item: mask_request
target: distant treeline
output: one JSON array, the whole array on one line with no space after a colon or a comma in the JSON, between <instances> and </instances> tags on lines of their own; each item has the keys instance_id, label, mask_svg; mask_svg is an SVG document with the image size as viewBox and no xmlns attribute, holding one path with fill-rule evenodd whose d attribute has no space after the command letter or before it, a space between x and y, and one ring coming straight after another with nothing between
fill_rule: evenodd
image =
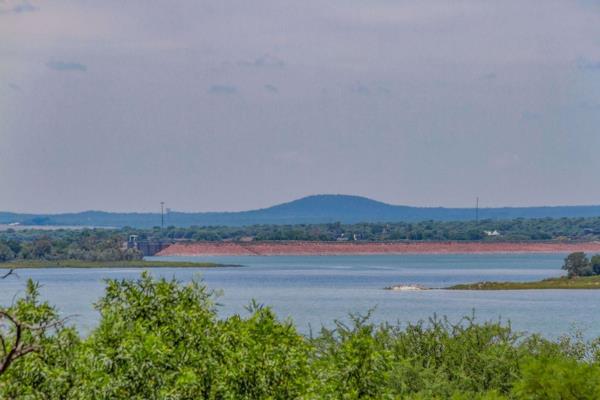
<instances>
[{"instance_id":1,"label":"distant treeline","mask_svg":"<svg viewBox=\"0 0 600 400\"><path fill-rule=\"evenodd\" d=\"M408 240L417 241L421 240L434 241L514 241L567 239L574 240L594 240L600 238L600 217L595 218L527 219L518 219L501 221L493 220L444 222L440 221L428 221L413 223L372 223L350 224L332 223L324 224L282 225L257 225L242 227L224 227L226 226L181 228L172 226L164 229L143 230L124 228L123 232L138 234L143 239L184 239L200 241L239 240L267 240L271 241L286 240L330 241L346 240L351 241L395 241Z\"/></svg>"},{"instance_id":2,"label":"distant treeline","mask_svg":"<svg viewBox=\"0 0 600 400\"><path fill-rule=\"evenodd\" d=\"M114 261L135 260L143 258L141 252L134 249L123 248L123 233L117 231L99 230L59 230L57 231L8 231L0 233L0 262L4 262L16 260L65 260L69 259L85 261Z\"/></svg>"},{"instance_id":3,"label":"distant treeline","mask_svg":"<svg viewBox=\"0 0 600 400\"><path fill-rule=\"evenodd\" d=\"M30 230L9 230L0 232L0 262L15 259L75 259L91 261L115 261L141 258L141 253L133 249L127 249L122 246L130 235L136 235L139 241L179 240L202 241L292 241L296 240L315 241L491 241L600 240L600 217L592 218L530 219L466 221L449 222L429 221L414 223L379 223L345 224L338 223L295 225L255 225L243 227L214 226L210 227L174 227L142 229L131 228L115 229L88 229L78 230L62 229L50 231Z\"/></svg>"}]
</instances>

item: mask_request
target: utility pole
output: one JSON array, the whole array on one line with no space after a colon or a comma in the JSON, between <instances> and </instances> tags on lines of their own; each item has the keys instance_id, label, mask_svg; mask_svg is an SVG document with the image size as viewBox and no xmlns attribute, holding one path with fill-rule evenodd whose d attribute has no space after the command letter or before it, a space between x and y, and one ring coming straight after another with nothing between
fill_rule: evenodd
<instances>
[{"instance_id":1,"label":"utility pole","mask_svg":"<svg viewBox=\"0 0 600 400\"><path fill-rule=\"evenodd\" d=\"M162 201L160 202L161 206L161 229L165 228L164 227L164 201Z\"/></svg>"},{"instance_id":2,"label":"utility pole","mask_svg":"<svg viewBox=\"0 0 600 400\"><path fill-rule=\"evenodd\" d=\"M478 215L479 209L478 211L479 205L479 197L476 197L476 208L475 213L476 219L476 223L478 223Z\"/></svg>"}]
</instances>

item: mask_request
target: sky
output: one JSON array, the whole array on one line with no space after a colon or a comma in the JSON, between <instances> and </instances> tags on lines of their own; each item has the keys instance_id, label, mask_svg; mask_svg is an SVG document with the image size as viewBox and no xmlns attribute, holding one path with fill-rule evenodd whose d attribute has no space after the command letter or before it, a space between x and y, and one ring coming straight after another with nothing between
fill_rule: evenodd
<instances>
[{"instance_id":1,"label":"sky","mask_svg":"<svg viewBox=\"0 0 600 400\"><path fill-rule=\"evenodd\" d=\"M58 212L87 210L130 211L157 211L162 200L172 209L183 211L250 210L317 193L357 194L390 203L424 206L472 206L479 195L481 206L600 204L600 1L590 0L413 0L254 0L126 1L0 0L0 210L24 212Z\"/></svg>"}]
</instances>

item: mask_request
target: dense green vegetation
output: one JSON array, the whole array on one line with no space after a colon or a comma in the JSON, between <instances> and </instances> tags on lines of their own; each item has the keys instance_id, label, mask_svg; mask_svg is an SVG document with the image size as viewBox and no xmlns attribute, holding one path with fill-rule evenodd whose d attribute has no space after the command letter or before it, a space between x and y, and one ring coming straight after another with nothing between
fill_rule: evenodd
<instances>
[{"instance_id":1,"label":"dense green vegetation","mask_svg":"<svg viewBox=\"0 0 600 400\"><path fill-rule=\"evenodd\" d=\"M570 254L565 260L562 269L567 271L568 276L572 278L575 277L586 277L600 275L600 255L595 255L590 258L588 258L586 254L582 252L576 252Z\"/></svg>"},{"instance_id":2,"label":"dense green vegetation","mask_svg":"<svg viewBox=\"0 0 600 400\"><path fill-rule=\"evenodd\" d=\"M269 308L251 304L246 316L218 317L212 296L201 283L180 284L174 281L156 280L144 275L137 281L108 281L104 297L95 305L101 316L99 324L88 337L82 337L73 329L61 324L56 310L39 300L37 285L29 283L25 296L4 311L24 328L19 344L33 351L16 358L0 375L0 398L11 399L346 399L513 399L517 400L554 399L600 399L600 341L584 342L576 337L565 337L553 342L537 336L522 336L500 323L475 323L471 317L452 325L445 319L433 318L428 322L403 326L370 324L367 317L354 316L349 324L338 323L334 329L324 329L309 338L300 334L291 322L278 320ZM0 364L4 362L15 340L15 331L4 324L1 332L5 346L0 351ZM40 335L31 329L45 327Z\"/></svg>"},{"instance_id":3,"label":"dense green vegetation","mask_svg":"<svg viewBox=\"0 0 600 400\"><path fill-rule=\"evenodd\" d=\"M488 281L455 285L449 288L456 290L512 290L535 289L600 289L600 255L595 255L590 258L583 252L576 252L568 255L565 259L562 267L567 273L566 277L553 278L530 282L492 282Z\"/></svg>"},{"instance_id":4,"label":"dense green vegetation","mask_svg":"<svg viewBox=\"0 0 600 400\"><path fill-rule=\"evenodd\" d=\"M115 231L101 230L60 230L58 231L8 231L0 233L0 262L6 262L16 260L68 260L91 261L127 261L138 260L142 259L142 253L135 249L123 248L123 234Z\"/></svg>"},{"instance_id":5,"label":"dense green vegetation","mask_svg":"<svg viewBox=\"0 0 600 400\"><path fill-rule=\"evenodd\" d=\"M255 225L242 227L210 226L205 227L195 226L185 228L173 227L145 229L124 228L116 230L104 229L93 229L75 230L61 229L50 231L28 230L11 230L0 232L0 261L10 257L27 259L36 258L63 258L91 260L113 260L140 256L132 251L122 251L121 246L130 234L138 235L140 240L189 240L194 241L253 240L262 241L297 240L320 241L353 240L362 241L401 241L405 240L448 241L516 241L539 240L578 240L583 241L600 240L600 218L566 218L556 219L546 218L541 219L488 220L447 222L431 221L412 223L386 223L343 224L337 223L305 225Z\"/></svg>"},{"instance_id":6,"label":"dense green vegetation","mask_svg":"<svg viewBox=\"0 0 600 400\"><path fill-rule=\"evenodd\" d=\"M185 228L169 227L164 229L144 230L124 229L148 238L182 239L199 240L239 240L243 238L251 238L255 240L312 240L333 241L341 239L372 241L419 240L443 241L448 240L505 240L509 241L532 240L554 240L558 239L583 240L594 240L600 238L600 218L572 218L548 219L520 219L499 221L495 220L445 222L429 221L413 223L390 223L386 224L376 223L353 224L347 225L338 223L309 225L259 225L243 227L195 227ZM497 236L485 234L497 232Z\"/></svg>"},{"instance_id":7,"label":"dense green vegetation","mask_svg":"<svg viewBox=\"0 0 600 400\"><path fill-rule=\"evenodd\" d=\"M600 276L588 276L584 277L575 277L571 278L567 277L551 278L539 281L527 282L494 282L490 281L473 283L461 284L450 287L447 289L458 290L516 290L539 289L600 289Z\"/></svg>"},{"instance_id":8,"label":"dense green vegetation","mask_svg":"<svg viewBox=\"0 0 600 400\"><path fill-rule=\"evenodd\" d=\"M0 267L4 269L35 268L142 268L169 267L190 267L199 268L220 266L218 264L205 262L155 261L145 261L141 252L135 249L124 247L125 235L122 231L106 230L76 230L38 231L32 231L6 232L0 233Z\"/></svg>"}]
</instances>

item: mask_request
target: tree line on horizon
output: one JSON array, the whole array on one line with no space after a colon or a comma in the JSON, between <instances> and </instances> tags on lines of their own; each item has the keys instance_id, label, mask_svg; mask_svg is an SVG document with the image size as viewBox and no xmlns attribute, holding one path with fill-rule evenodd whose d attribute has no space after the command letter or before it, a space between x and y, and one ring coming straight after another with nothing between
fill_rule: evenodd
<instances>
[{"instance_id":1,"label":"tree line on horizon","mask_svg":"<svg viewBox=\"0 0 600 400\"><path fill-rule=\"evenodd\" d=\"M141 259L141 253L133 249L124 248L123 244L130 235L137 235L140 240L158 241L164 240L217 241L292 241L296 240L313 241L510 241L578 240L587 241L600 239L600 222L600 218L520 219L501 221L490 220L445 222L429 221L414 223L377 223L343 224L339 223L296 225L255 225L243 227L210 226L185 228L170 226L163 228L140 229L127 227L120 229L97 229L17 230L11 229L0 232L0 261L43 259L51 260L64 259L76 259L88 261L116 261Z\"/></svg>"},{"instance_id":2,"label":"tree line on horizon","mask_svg":"<svg viewBox=\"0 0 600 400\"><path fill-rule=\"evenodd\" d=\"M240 240L272 241L285 240L331 241L468 241L587 240L600 239L600 217L595 218L525 219L503 220L459 221L448 222L440 221L426 221L414 223L405 222L391 223L369 223L347 224L338 223L287 225L254 225L242 227L212 226L204 227L194 226L186 228L171 226L163 228L143 229L123 228L123 232L137 234L143 239L181 239L201 241Z\"/></svg>"},{"instance_id":3,"label":"tree line on horizon","mask_svg":"<svg viewBox=\"0 0 600 400\"><path fill-rule=\"evenodd\" d=\"M125 261L142 259L143 255L139 250L123 247L123 235L115 231L95 230L89 230L73 231L65 230L63 231L37 231L5 232L0 234L0 263L16 260L69 260L92 261Z\"/></svg>"}]
</instances>

